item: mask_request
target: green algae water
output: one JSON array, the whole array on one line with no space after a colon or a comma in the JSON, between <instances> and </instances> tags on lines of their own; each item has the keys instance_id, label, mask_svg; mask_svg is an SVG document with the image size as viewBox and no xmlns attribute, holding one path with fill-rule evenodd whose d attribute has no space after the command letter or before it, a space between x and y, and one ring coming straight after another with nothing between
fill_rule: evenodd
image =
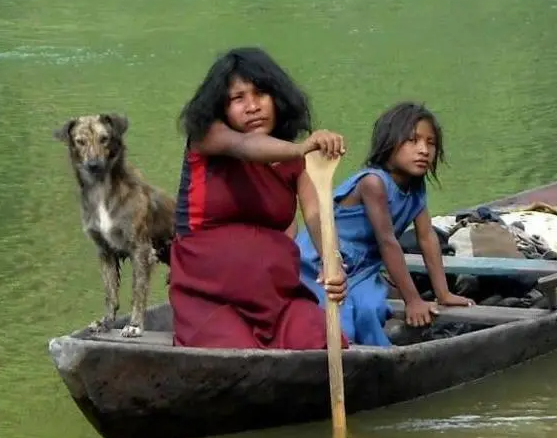
<instances>
[{"instance_id":1,"label":"green algae water","mask_svg":"<svg viewBox=\"0 0 557 438\"><path fill-rule=\"evenodd\" d=\"M557 33L557 0L420 0L318 0L246 0L76 1L2 0L0 12L0 325L0 438L94 438L98 436L70 398L47 355L47 339L83 326L103 312L103 294L94 248L81 231L75 186L64 146L52 140L52 131L75 115L105 111L125 113L130 119L129 156L151 182L173 193L177 188L183 143L174 123L181 106L202 78L215 56L233 45L261 45L280 61L311 95L317 126L343 133L350 149L336 176L337 181L359 167L367 151L373 120L388 106L400 99L424 100L439 117L445 129L449 164L441 169L442 188L430 187L430 209L436 214L486 201L557 179L557 160L553 159L557 129ZM350 429L360 437L486 437L542 437L557 433L557 395L551 372L557 365L557 355L548 357L464 387L413 402L348 418ZM239 435L271 438L287 431L295 436L320 437L330 434L328 422ZM152 304L166 299L163 268L153 281ZM125 268L121 301L130 302L129 266Z\"/></svg>"}]
</instances>

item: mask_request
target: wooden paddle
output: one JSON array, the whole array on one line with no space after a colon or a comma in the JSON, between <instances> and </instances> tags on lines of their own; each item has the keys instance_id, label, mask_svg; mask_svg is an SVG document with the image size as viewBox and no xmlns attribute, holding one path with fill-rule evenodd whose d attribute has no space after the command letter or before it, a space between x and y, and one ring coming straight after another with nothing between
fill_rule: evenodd
<instances>
[{"instance_id":1,"label":"wooden paddle","mask_svg":"<svg viewBox=\"0 0 557 438\"><path fill-rule=\"evenodd\" d=\"M329 278L336 275L341 268L341 261L336 252L336 232L333 209L333 177L340 160L336 159L329 159L318 150L305 154L306 170L316 189L319 205L321 232L323 270L324 282ZM346 436L346 418L344 402L344 389L341 347L341 333L338 303L328 299L326 308L327 340L330 392L332 411L333 437L341 438Z\"/></svg>"}]
</instances>

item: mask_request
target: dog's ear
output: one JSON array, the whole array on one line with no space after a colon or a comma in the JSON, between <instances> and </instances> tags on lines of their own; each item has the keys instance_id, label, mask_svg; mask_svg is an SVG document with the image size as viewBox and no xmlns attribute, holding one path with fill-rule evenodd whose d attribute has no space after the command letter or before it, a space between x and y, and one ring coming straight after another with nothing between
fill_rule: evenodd
<instances>
[{"instance_id":1,"label":"dog's ear","mask_svg":"<svg viewBox=\"0 0 557 438\"><path fill-rule=\"evenodd\" d=\"M101 114L100 117L101 121L111 126L113 130L116 135L121 137L127 131L128 127L128 120L126 116L115 114Z\"/></svg>"},{"instance_id":2,"label":"dog's ear","mask_svg":"<svg viewBox=\"0 0 557 438\"><path fill-rule=\"evenodd\" d=\"M53 135L54 139L58 140L62 142L68 142L70 138L70 133L77 121L76 119L70 119L60 128L54 131Z\"/></svg>"}]
</instances>

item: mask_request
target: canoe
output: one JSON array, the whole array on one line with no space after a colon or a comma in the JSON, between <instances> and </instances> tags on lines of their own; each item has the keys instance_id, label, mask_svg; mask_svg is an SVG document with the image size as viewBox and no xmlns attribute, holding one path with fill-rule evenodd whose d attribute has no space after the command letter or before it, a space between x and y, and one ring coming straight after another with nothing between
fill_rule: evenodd
<instances>
[{"instance_id":1,"label":"canoe","mask_svg":"<svg viewBox=\"0 0 557 438\"><path fill-rule=\"evenodd\" d=\"M234 350L172 347L171 313L168 303L151 307L147 311L145 337L138 339L122 339L115 331L94 337L85 329L49 340L48 350L56 369L78 407L101 436L108 438L190 438L286 425L330 418L329 382L326 351ZM397 345L390 348L354 346L343 352L346 412L353 413L408 400L473 380L557 349L557 313L544 309L515 309L485 306L483 314L462 308L446 315L466 320L472 327L468 333L419 343L419 330L394 324L389 334ZM485 205L500 208L529 204L535 201L557 204L557 182L501 199ZM116 327L121 329L129 319L129 315L118 319ZM401 302L393 301L401 314Z\"/></svg>"}]
</instances>

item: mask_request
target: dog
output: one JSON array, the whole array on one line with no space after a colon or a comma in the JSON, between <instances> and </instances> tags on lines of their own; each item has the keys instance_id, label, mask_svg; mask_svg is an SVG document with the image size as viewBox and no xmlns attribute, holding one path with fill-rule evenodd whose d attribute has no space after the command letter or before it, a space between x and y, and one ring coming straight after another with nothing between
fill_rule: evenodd
<instances>
[{"instance_id":1,"label":"dog","mask_svg":"<svg viewBox=\"0 0 557 438\"><path fill-rule=\"evenodd\" d=\"M142 337L144 329L144 320L153 268L158 261L170 266L170 246L175 230L175 200L146 182L141 173L126 160L126 145L123 138L128 128L128 117L117 114L95 114L69 119L62 127L54 132L54 138L66 144L79 189L83 231L96 245L100 262L101 275L105 290L105 315L99 320L93 321L88 327L96 333L112 329L119 307L120 271L122 263L127 259L131 260L132 272L132 308L130 321L121 332L122 337Z\"/></svg>"}]
</instances>

